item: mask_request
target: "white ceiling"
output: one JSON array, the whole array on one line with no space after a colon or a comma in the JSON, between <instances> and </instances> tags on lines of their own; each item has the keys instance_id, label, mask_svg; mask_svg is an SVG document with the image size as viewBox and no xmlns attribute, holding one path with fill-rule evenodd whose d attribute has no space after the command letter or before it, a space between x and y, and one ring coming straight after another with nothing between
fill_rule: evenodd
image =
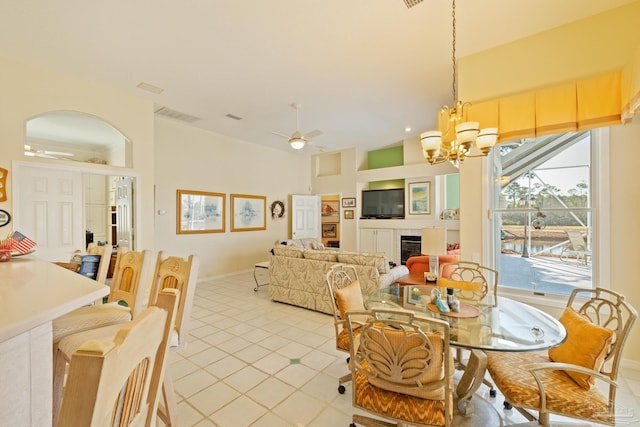
<instances>
[{"instance_id":1,"label":"white ceiling","mask_svg":"<svg viewBox=\"0 0 640 427\"><path fill-rule=\"evenodd\" d=\"M289 150L283 139L270 132L290 134L295 130L295 112L289 104L300 102L300 130L305 133L318 128L325 133L316 139L316 146L330 150L355 145L371 149L392 145L435 126L436 111L444 104L451 104L451 2L447 0L427 0L408 10L402 0L114 0L98 2L82 0L25 0L0 2L0 54L97 81L153 100L156 104L202 118L192 125L251 142ZM457 55L464 56L635 1L627 0L457 0ZM141 81L165 89L158 95L136 88ZM240 121L228 119L226 113L244 118ZM413 127L410 133L403 132L406 126Z\"/></svg>"}]
</instances>

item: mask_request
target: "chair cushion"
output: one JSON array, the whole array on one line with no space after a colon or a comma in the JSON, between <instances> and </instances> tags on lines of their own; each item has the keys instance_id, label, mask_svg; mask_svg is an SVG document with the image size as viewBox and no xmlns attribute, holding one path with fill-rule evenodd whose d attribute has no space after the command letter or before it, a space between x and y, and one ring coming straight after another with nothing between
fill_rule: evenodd
<instances>
[{"instance_id":1,"label":"chair cushion","mask_svg":"<svg viewBox=\"0 0 640 427\"><path fill-rule=\"evenodd\" d=\"M515 406L537 410L539 406L539 390L532 374L522 367L527 364L551 362L544 353L521 352L487 352L489 358L487 368L496 386L503 394L506 400ZM538 372L544 384L548 385L547 392L547 407L552 412L569 416L594 420L610 424L610 414L607 405L608 399L595 388L588 390L578 386L564 371L550 370Z\"/></svg>"},{"instance_id":2,"label":"chair cushion","mask_svg":"<svg viewBox=\"0 0 640 427\"><path fill-rule=\"evenodd\" d=\"M362 293L360 284L358 280L354 280L352 283L340 289L334 290L334 294L341 319L346 319L346 312L353 310L365 310L364 306Z\"/></svg>"},{"instance_id":3,"label":"chair cushion","mask_svg":"<svg viewBox=\"0 0 640 427\"><path fill-rule=\"evenodd\" d=\"M442 380L444 375L443 362L443 339L439 333L426 333L431 343L433 352L429 367L419 378L414 374L423 370L429 357L428 349L422 347L423 341L416 332L405 332L391 329L386 327L383 334L368 334L368 337L376 341L377 349L385 349L381 351L375 349L367 353L370 358L369 363L376 363L384 371L389 363L386 359L390 354L402 358L403 372L403 380L409 380L413 374L416 382L420 383L425 387L409 387L389 381L383 378L372 377L368 380L375 386L396 392L409 394L424 399L444 400L444 384L440 383L436 386L429 384ZM376 360L376 356L384 358L385 360ZM449 365L453 367L453 362ZM376 328L379 332L381 329Z\"/></svg>"},{"instance_id":4,"label":"chair cushion","mask_svg":"<svg viewBox=\"0 0 640 427\"><path fill-rule=\"evenodd\" d=\"M565 326L567 333L567 338L564 343L549 350L549 358L553 361L573 364L588 368L599 372L609 350L615 333L611 330L594 324L580 315L572 307L567 307L559 320ZM594 379L590 376L585 374L567 371L568 375L582 388L589 390L594 383Z\"/></svg>"},{"instance_id":5,"label":"chair cushion","mask_svg":"<svg viewBox=\"0 0 640 427\"><path fill-rule=\"evenodd\" d=\"M390 418L404 421L410 424L445 425L445 400L431 400L383 389L372 384L362 372L356 370L354 378L354 405L365 410ZM447 403L452 409L452 395L450 395ZM453 410L450 410L450 421L453 417ZM366 362L363 362L363 367L367 370Z\"/></svg>"},{"instance_id":6,"label":"chair cushion","mask_svg":"<svg viewBox=\"0 0 640 427\"><path fill-rule=\"evenodd\" d=\"M82 307L53 320L52 328L53 338L53 342L57 342L62 338L68 335L104 326L124 323L132 320L132 316L128 307L122 306L115 302L111 303L95 305Z\"/></svg>"}]
</instances>

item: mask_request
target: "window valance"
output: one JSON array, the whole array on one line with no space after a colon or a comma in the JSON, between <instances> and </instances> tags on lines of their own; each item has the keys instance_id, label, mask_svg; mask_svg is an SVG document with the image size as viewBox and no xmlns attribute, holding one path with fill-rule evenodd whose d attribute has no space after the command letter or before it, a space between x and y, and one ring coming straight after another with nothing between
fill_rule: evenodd
<instances>
[{"instance_id":1,"label":"window valance","mask_svg":"<svg viewBox=\"0 0 640 427\"><path fill-rule=\"evenodd\" d=\"M622 123L621 80L622 71L610 73L540 89L472 104L468 114L468 120L481 122L482 127L499 127L499 142L563 132L576 131ZM640 58L638 64L640 70Z\"/></svg>"},{"instance_id":2,"label":"window valance","mask_svg":"<svg viewBox=\"0 0 640 427\"><path fill-rule=\"evenodd\" d=\"M635 52L631 59L623 69L622 72L622 94L624 102L622 108L622 121L628 121L635 115L640 113L640 46Z\"/></svg>"}]
</instances>

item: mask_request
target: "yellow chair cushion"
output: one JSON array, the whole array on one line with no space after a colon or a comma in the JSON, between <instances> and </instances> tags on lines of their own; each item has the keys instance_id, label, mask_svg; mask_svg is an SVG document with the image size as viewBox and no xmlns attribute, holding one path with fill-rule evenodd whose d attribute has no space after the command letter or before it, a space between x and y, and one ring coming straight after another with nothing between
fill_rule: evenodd
<instances>
[{"instance_id":1,"label":"yellow chair cushion","mask_svg":"<svg viewBox=\"0 0 640 427\"><path fill-rule=\"evenodd\" d=\"M550 363L549 357L543 352L486 352L489 358L487 368L496 386L503 394L506 400L515 406L535 410L539 408L540 396L537 384L532 374L522 366L534 363ZM572 417L592 420L605 424L610 424L612 415L608 403L608 398L598 391L597 387L587 390L577 385L575 381L567 375L567 371L551 370L538 371L541 381L547 388L547 408L552 412Z\"/></svg>"},{"instance_id":2,"label":"yellow chair cushion","mask_svg":"<svg viewBox=\"0 0 640 427\"><path fill-rule=\"evenodd\" d=\"M599 372L610 347L614 335L614 331L594 324L580 315L572 307L567 307L559 320L564 326L567 332L567 338L564 343L548 351L549 357L552 361L573 364L594 370ZM589 390L594 383L594 379L590 376L585 374L567 371L568 375L582 388Z\"/></svg>"},{"instance_id":3,"label":"yellow chair cushion","mask_svg":"<svg viewBox=\"0 0 640 427\"><path fill-rule=\"evenodd\" d=\"M346 319L346 312L353 310L365 310L364 306L362 293L360 284L357 279L350 284L340 289L336 289L334 293L341 319Z\"/></svg>"}]
</instances>

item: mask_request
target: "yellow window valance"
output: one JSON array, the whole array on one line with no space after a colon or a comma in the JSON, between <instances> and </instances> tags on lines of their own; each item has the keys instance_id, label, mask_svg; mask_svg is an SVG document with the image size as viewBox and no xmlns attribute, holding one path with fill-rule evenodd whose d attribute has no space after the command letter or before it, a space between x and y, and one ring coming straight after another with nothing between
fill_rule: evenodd
<instances>
[{"instance_id":1,"label":"yellow window valance","mask_svg":"<svg viewBox=\"0 0 640 427\"><path fill-rule=\"evenodd\" d=\"M499 127L499 142L563 132L582 130L621 123L621 70L611 73L504 97L472 104L469 114L469 120L479 121L482 127Z\"/></svg>"},{"instance_id":2,"label":"yellow window valance","mask_svg":"<svg viewBox=\"0 0 640 427\"><path fill-rule=\"evenodd\" d=\"M623 98L622 101L622 120L627 121L640 112L640 46L634 53L631 59L623 69L622 72L621 93Z\"/></svg>"}]
</instances>

